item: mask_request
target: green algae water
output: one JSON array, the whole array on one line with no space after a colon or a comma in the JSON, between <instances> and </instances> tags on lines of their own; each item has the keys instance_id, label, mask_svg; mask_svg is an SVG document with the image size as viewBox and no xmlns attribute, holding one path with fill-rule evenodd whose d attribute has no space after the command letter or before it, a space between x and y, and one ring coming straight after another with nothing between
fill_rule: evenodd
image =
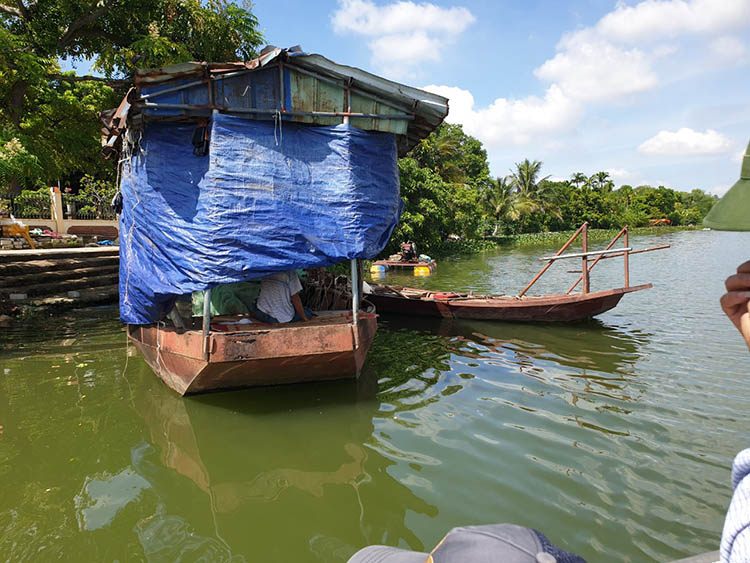
<instances>
[{"instance_id":1,"label":"green algae water","mask_svg":"<svg viewBox=\"0 0 750 563\"><path fill-rule=\"evenodd\" d=\"M11 561L124 561L343 562L358 548L375 542L427 551L454 525L508 522L539 528L556 543L593 561L666 561L717 548L730 491L729 475L733 454L750 444L748 429L750 354L718 306L724 279L750 255L750 234L696 231L630 238L636 248L670 242L672 249L631 257L631 284L654 282L654 289L625 296L617 308L587 323L522 325L433 319L383 318L360 381L231 391L182 399L163 386L134 351L111 308L80 311L63 317L23 321L0 335L0 559ZM541 266L537 258L556 248L507 249L440 263L433 278L390 277L385 282L442 289L517 293ZM576 277L574 261L552 267L532 293L565 290ZM621 286L622 260L603 260L592 273L592 290Z\"/></svg>"}]
</instances>

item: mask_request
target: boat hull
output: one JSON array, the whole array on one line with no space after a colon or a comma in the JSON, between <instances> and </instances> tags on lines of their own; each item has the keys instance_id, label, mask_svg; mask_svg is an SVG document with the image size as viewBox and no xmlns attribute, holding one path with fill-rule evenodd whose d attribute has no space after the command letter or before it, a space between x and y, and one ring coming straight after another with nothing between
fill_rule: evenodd
<instances>
[{"instance_id":1,"label":"boat hull","mask_svg":"<svg viewBox=\"0 0 750 563\"><path fill-rule=\"evenodd\" d=\"M181 395L248 387L351 378L356 378L360 373L377 328L376 314L359 313L357 327L351 321L351 315L320 324L315 322L268 325L241 332L211 332L209 336L208 357L203 357L204 341L201 331L189 330L179 333L172 327L160 327L156 325L128 325L128 336L152 369L167 385Z\"/></svg>"},{"instance_id":2,"label":"boat hull","mask_svg":"<svg viewBox=\"0 0 750 563\"><path fill-rule=\"evenodd\" d=\"M460 298L436 299L427 297L419 298L410 298L387 294L374 292L366 297L374 304L379 314L393 314L513 322L569 322L583 320L605 312L615 307L625 294L650 288L652 284L641 285L584 294L536 296L518 298L514 297Z\"/></svg>"}]
</instances>

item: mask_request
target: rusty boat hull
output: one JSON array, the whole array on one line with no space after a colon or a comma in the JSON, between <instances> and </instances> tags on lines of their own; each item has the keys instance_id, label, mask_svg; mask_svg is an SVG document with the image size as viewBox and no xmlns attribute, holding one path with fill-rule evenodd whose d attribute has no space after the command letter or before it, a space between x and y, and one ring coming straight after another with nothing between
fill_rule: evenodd
<instances>
[{"instance_id":1,"label":"rusty boat hull","mask_svg":"<svg viewBox=\"0 0 750 563\"><path fill-rule=\"evenodd\" d=\"M204 357L204 339L201 330L185 330L180 333L173 326L145 325L128 325L128 336L148 364L167 386L182 395L250 387L352 378L356 378L360 373L377 328L377 315L359 312L357 326L352 321L352 315L343 313L303 323L291 323L272 325L257 323L246 329L223 332L212 330L208 336L208 352Z\"/></svg>"},{"instance_id":2,"label":"rusty boat hull","mask_svg":"<svg viewBox=\"0 0 750 563\"><path fill-rule=\"evenodd\" d=\"M441 294L417 289L403 288L389 291L383 286L373 286L373 291L366 299L374 304L379 314L390 314L514 322L570 322L583 320L598 315L615 307L625 294L651 288L652 283L595 292L564 295L526 296L519 298L512 296L470 296L440 297Z\"/></svg>"}]
</instances>

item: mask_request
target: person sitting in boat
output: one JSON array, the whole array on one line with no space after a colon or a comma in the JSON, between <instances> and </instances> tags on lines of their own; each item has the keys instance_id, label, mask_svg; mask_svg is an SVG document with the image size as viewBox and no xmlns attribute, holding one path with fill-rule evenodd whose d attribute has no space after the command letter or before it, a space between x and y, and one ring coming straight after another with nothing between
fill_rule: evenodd
<instances>
[{"instance_id":1,"label":"person sitting in boat","mask_svg":"<svg viewBox=\"0 0 750 563\"><path fill-rule=\"evenodd\" d=\"M295 270L273 273L261 279L259 295L256 306L255 317L262 322L273 323L282 323L304 321L308 321L313 315L311 311L303 307L300 297L302 286Z\"/></svg>"},{"instance_id":2,"label":"person sitting in boat","mask_svg":"<svg viewBox=\"0 0 750 563\"><path fill-rule=\"evenodd\" d=\"M402 260L408 262L416 262L418 259L417 248L415 243L411 241L401 244L401 252Z\"/></svg>"}]
</instances>

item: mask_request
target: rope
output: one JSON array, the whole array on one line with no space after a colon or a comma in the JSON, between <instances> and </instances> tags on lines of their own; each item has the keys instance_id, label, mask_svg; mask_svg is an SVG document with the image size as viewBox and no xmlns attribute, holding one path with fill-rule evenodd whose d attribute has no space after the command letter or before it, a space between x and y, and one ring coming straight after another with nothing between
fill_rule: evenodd
<instances>
[{"instance_id":1,"label":"rope","mask_svg":"<svg viewBox=\"0 0 750 563\"><path fill-rule=\"evenodd\" d=\"M282 118L281 113L278 108L274 114L274 135L276 146L279 146L283 141L283 137ZM278 128L278 137L277 134L277 126Z\"/></svg>"},{"instance_id":2,"label":"rope","mask_svg":"<svg viewBox=\"0 0 750 563\"><path fill-rule=\"evenodd\" d=\"M160 325L167 326L163 321L157 321L156 326L156 362L158 367L161 363L160 354L161 349L160 334Z\"/></svg>"},{"instance_id":3,"label":"rope","mask_svg":"<svg viewBox=\"0 0 750 563\"><path fill-rule=\"evenodd\" d=\"M126 272L125 289L122 301L122 305L129 305L129 300L130 258L132 255L132 245L133 233L135 226L135 221L133 220L127 235L126 246L127 250L126 263ZM127 167L128 177L132 178L132 161L134 144L131 131L127 129L123 145L123 155L122 162L127 161ZM136 199L136 203L133 207L133 213L140 204L140 199L134 184L130 182ZM142 131L137 142L138 150L138 157L142 153L147 155L146 151L141 149Z\"/></svg>"}]
</instances>

